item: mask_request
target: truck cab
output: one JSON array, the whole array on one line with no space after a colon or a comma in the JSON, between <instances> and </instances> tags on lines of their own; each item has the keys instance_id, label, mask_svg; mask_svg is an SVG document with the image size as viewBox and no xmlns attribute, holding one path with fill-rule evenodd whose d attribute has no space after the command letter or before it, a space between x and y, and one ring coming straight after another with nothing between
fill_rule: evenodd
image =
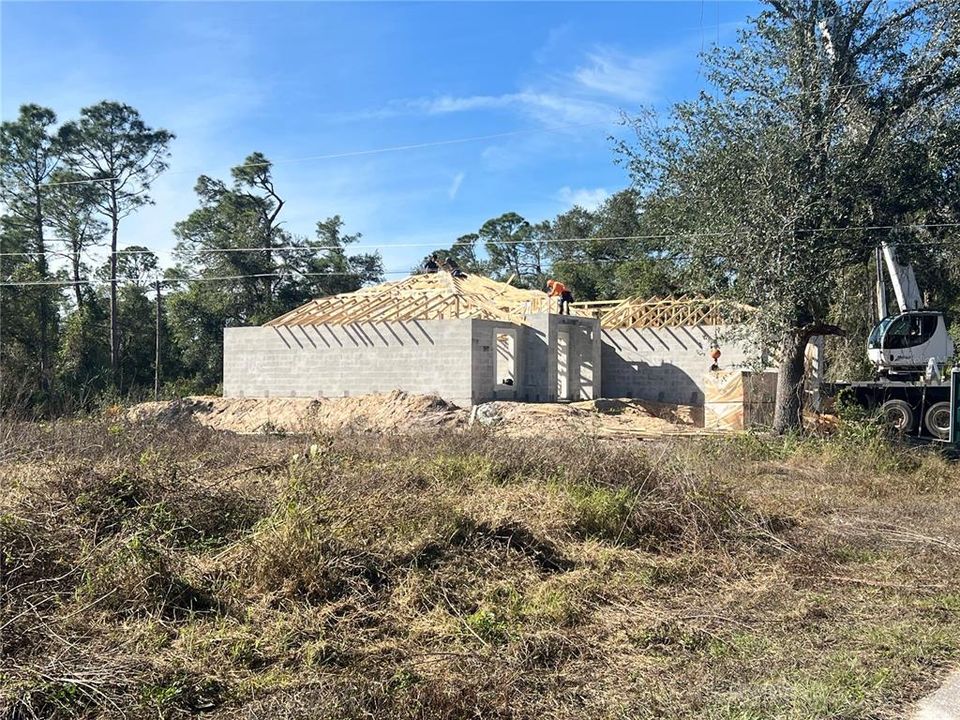
<instances>
[{"instance_id":1,"label":"truck cab","mask_svg":"<svg viewBox=\"0 0 960 720\"><path fill-rule=\"evenodd\" d=\"M948 333L942 312L930 310L909 310L883 318L872 331L868 339L868 357L883 376L920 376L932 358L941 367L953 354L953 343Z\"/></svg>"}]
</instances>

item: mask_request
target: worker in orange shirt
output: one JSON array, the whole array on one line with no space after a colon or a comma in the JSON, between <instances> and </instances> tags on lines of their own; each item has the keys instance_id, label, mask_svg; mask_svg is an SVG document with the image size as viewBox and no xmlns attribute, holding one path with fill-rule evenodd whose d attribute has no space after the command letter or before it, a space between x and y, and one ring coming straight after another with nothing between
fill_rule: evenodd
<instances>
[{"instance_id":1,"label":"worker in orange shirt","mask_svg":"<svg viewBox=\"0 0 960 720\"><path fill-rule=\"evenodd\" d=\"M570 314L570 305L574 300L572 293L564 284L555 280L551 279L547 281L547 291L549 297L559 297L559 310L560 314Z\"/></svg>"}]
</instances>

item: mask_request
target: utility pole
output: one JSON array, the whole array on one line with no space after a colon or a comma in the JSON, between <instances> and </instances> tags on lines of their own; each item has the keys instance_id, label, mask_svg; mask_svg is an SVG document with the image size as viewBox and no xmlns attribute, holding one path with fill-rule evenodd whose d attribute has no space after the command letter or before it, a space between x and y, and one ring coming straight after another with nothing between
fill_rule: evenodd
<instances>
[{"instance_id":1,"label":"utility pole","mask_svg":"<svg viewBox=\"0 0 960 720\"><path fill-rule=\"evenodd\" d=\"M119 341L117 296L118 234L119 212L117 200L116 177L110 177L110 208L111 230L109 319L110 325L110 357L112 380L115 388L119 389Z\"/></svg>"},{"instance_id":2,"label":"utility pole","mask_svg":"<svg viewBox=\"0 0 960 720\"><path fill-rule=\"evenodd\" d=\"M160 367L161 319L161 282L158 277L155 281L156 303L155 366L154 389L154 399L156 402L159 398L160 376Z\"/></svg>"}]
</instances>

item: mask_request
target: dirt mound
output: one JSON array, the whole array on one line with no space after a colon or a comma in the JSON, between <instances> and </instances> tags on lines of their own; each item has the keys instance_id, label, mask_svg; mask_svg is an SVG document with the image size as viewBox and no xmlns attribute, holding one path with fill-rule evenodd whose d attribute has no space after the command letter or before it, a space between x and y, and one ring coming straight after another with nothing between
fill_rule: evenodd
<instances>
[{"instance_id":1,"label":"dirt mound","mask_svg":"<svg viewBox=\"0 0 960 720\"><path fill-rule=\"evenodd\" d=\"M687 429L693 430L703 423L697 421L697 408L629 399L599 399L570 403L552 403L538 404L498 401L476 406L471 413L471 422L493 427L507 434L515 436L530 436L563 434L632 435L673 433Z\"/></svg>"},{"instance_id":2,"label":"dirt mound","mask_svg":"<svg viewBox=\"0 0 960 720\"><path fill-rule=\"evenodd\" d=\"M244 434L267 433L308 433L330 431L397 433L418 432L480 424L510 436L525 437L568 435L633 436L673 434L696 430L703 423L697 408L629 399L602 399L569 403L531 403L497 401L480 404L468 412L435 396L409 394L401 390L387 394L325 399L301 398L224 398L209 396L188 397L177 401L144 403L129 409L127 417L134 422L153 421L171 423L192 419L211 428Z\"/></svg>"},{"instance_id":3,"label":"dirt mound","mask_svg":"<svg viewBox=\"0 0 960 720\"><path fill-rule=\"evenodd\" d=\"M466 412L436 396L412 395L399 390L387 394L325 399L299 398L225 398L209 396L188 397L181 400L143 403L130 409L127 418L134 422L155 421L165 423L191 419L211 428L246 434L257 433L305 433L341 430L360 432L398 432L419 431L456 426L465 422Z\"/></svg>"}]
</instances>

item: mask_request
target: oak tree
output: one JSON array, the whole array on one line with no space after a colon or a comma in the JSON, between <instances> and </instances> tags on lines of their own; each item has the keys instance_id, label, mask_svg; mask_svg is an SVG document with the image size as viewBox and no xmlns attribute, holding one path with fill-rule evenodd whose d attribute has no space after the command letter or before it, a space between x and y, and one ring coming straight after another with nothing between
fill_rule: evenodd
<instances>
[{"instance_id":1,"label":"oak tree","mask_svg":"<svg viewBox=\"0 0 960 720\"><path fill-rule=\"evenodd\" d=\"M905 144L923 144L937 136L956 113L960 72L960 5L926 0L887 3L882 0L767 0L765 9L742 30L735 47L717 49L705 59L714 89L675 107L666 123L649 114L632 119L638 138L620 146L647 212L657 215L668 231L685 234L679 244L689 276L761 309L755 316L760 341L775 348L779 366L775 427L780 433L800 426L804 348L810 336L840 331L829 320L830 301L842 268L864 263L883 236L861 228L921 223L932 207L899 208L883 185L903 164Z\"/></svg>"}]
</instances>

